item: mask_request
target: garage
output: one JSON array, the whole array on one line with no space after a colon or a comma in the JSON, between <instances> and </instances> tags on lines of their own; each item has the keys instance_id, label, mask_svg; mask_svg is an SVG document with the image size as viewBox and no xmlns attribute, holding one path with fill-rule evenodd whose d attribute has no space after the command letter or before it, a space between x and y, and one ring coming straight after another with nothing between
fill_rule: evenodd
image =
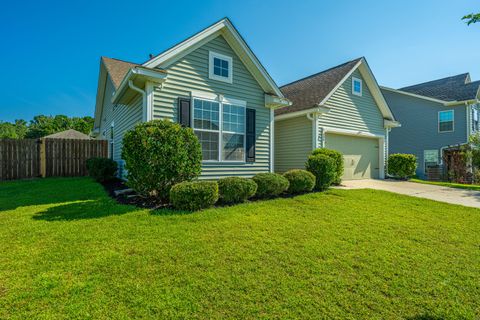
<instances>
[{"instance_id":1,"label":"garage","mask_svg":"<svg viewBox=\"0 0 480 320\"><path fill-rule=\"evenodd\" d=\"M347 180L372 179L379 179L380 167L379 161L380 157L379 150L379 139L377 138L361 137L357 136L326 133L325 138L325 147L339 151L344 155L345 170L342 179Z\"/></svg>"}]
</instances>

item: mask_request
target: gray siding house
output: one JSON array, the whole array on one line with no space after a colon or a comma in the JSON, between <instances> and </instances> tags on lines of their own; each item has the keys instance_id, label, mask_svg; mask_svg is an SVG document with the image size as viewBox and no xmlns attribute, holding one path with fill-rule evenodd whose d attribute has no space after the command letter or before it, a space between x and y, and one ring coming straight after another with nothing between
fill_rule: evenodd
<instances>
[{"instance_id":1,"label":"gray siding house","mask_svg":"<svg viewBox=\"0 0 480 320\"><path fill-rule=\"evenodd\" d=\"M365 59L360 58L280 87L283 93L293 104L275 111L275 165L277 171L282 172L292 169L304 168L308 155L314 149L322 147L338 150L343 154L345 165L344 180L377 178L383 178L386 164L385 157L388 151L388 138L390 129L399 125L393 116Z\"/></svg>"},{"instance_id":2,"label":"gray siding house","mask_svg":"<svg viewBox=\"0 0 480 320\"><path fill-rule=\"evenodd\" d=\"M167 119L193 128L201 143L203 158L201 179L215 179L227 176L237 176L250 177L258 173L273 171L273 143L274 109L290 105L267 72L229 20L223 19L193 36L142 64L138 64L104 57L101 59L96 104L94 132L98 139L110 139L110 156L122 166L124 162L121 158L122 140L125 133L137 123L157 119Z\"/></svg>"},{"instance_id":3,"label":"gray siding house","mask_svg":"<svg viewBox=\"0 0 480 320\"><path fill-rule=\"evenodd\" d=\"M426 178L427 167L437 167L443 164L443 150L448 147L466 144L471 134L479 131L479 93L480 81L472 82L468 73L403 88L398 90L382 87L382 92L388 104L392 110L396 118L403 125L390 133L390 153L410 153L416 155L418 160L417 175L421 178Z\"/></svg>"}]
</instances>

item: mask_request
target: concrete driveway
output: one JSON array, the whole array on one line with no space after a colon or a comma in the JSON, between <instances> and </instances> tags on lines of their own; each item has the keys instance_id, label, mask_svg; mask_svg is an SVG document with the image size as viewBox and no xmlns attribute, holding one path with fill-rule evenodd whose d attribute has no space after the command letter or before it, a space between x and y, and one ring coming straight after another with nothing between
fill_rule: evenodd
<instances>
[{"instance_id":1,"label":"concrete driveway","mask_svg":"<svg viewBox=\"0 0 480 320\"><path fill-rule=\"evenodd\" d=\"M475 191L458 189L424 184L403 181L387 180L353 180L351 181L343 181L341 186L337 187L340 189L366 189L364 188L381 190L412 196L423 198L454 204L472 207L480 208L480 191Z\"/></svg>"}]
</instances>

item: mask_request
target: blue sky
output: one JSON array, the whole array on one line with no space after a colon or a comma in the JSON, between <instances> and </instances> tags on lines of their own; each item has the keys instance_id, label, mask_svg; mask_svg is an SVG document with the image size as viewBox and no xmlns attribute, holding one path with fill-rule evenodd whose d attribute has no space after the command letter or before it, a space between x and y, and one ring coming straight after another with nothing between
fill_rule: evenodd
<instances>
[{"instance_id":1,"label":"blue sky","mask_svg":"<svg viewBox=\"0 0 480 320\"><path fill-rule=\"evenodd\" d=\"M473 0L424 0L382 1L378 0L266 1L243 0L187 1L48 1L10 1L3 4L0 17L2 75L0 79L0 120L9 121L19 118L29 119L36 114L66 114L70 116L93 115L99 66L99 57L103 55L135 62L144 62L150 53L156 54L225 16L230 18L277 83L281 85L361 56L366 57L379 83L394 88L470 71L473 80L480 79L480 24L467 27L460 19L465 13L480 12L480 2Z\"/></svg>"}]
</instances>

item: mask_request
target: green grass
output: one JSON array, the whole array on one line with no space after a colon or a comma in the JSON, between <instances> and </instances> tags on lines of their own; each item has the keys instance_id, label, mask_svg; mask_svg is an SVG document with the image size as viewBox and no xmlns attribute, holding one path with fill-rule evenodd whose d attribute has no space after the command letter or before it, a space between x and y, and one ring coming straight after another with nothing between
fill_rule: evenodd
<instances>
[{"instance_id":1,"label":"green grass","mask_svg":"<svg viewBox=\"0 0 480 320\"><path fill-rule=\"evenodd\" d=\"M338 190L209 210L191 214L171 211L150 211L117 204L107 197L101 187L87 179L50 179L0 184L0 319L47 319L76 318L80 319L171 318L250 318L451 319L480 319L480 210L372 190Z\"/></svg>"},{"instance_id":2,"label":"green grass","mask_svg":"<svg viewBox=\"0 0 480 320\"><path fill-rule=\"evenodd\" d=\"M448 187L454 188L471 190L480 191L480 185L464 184L457 183L441 182L429 181L418 179L411 179L408 181L412 182L424 184L434 185Z\"/></svg>"}]
</instances>

